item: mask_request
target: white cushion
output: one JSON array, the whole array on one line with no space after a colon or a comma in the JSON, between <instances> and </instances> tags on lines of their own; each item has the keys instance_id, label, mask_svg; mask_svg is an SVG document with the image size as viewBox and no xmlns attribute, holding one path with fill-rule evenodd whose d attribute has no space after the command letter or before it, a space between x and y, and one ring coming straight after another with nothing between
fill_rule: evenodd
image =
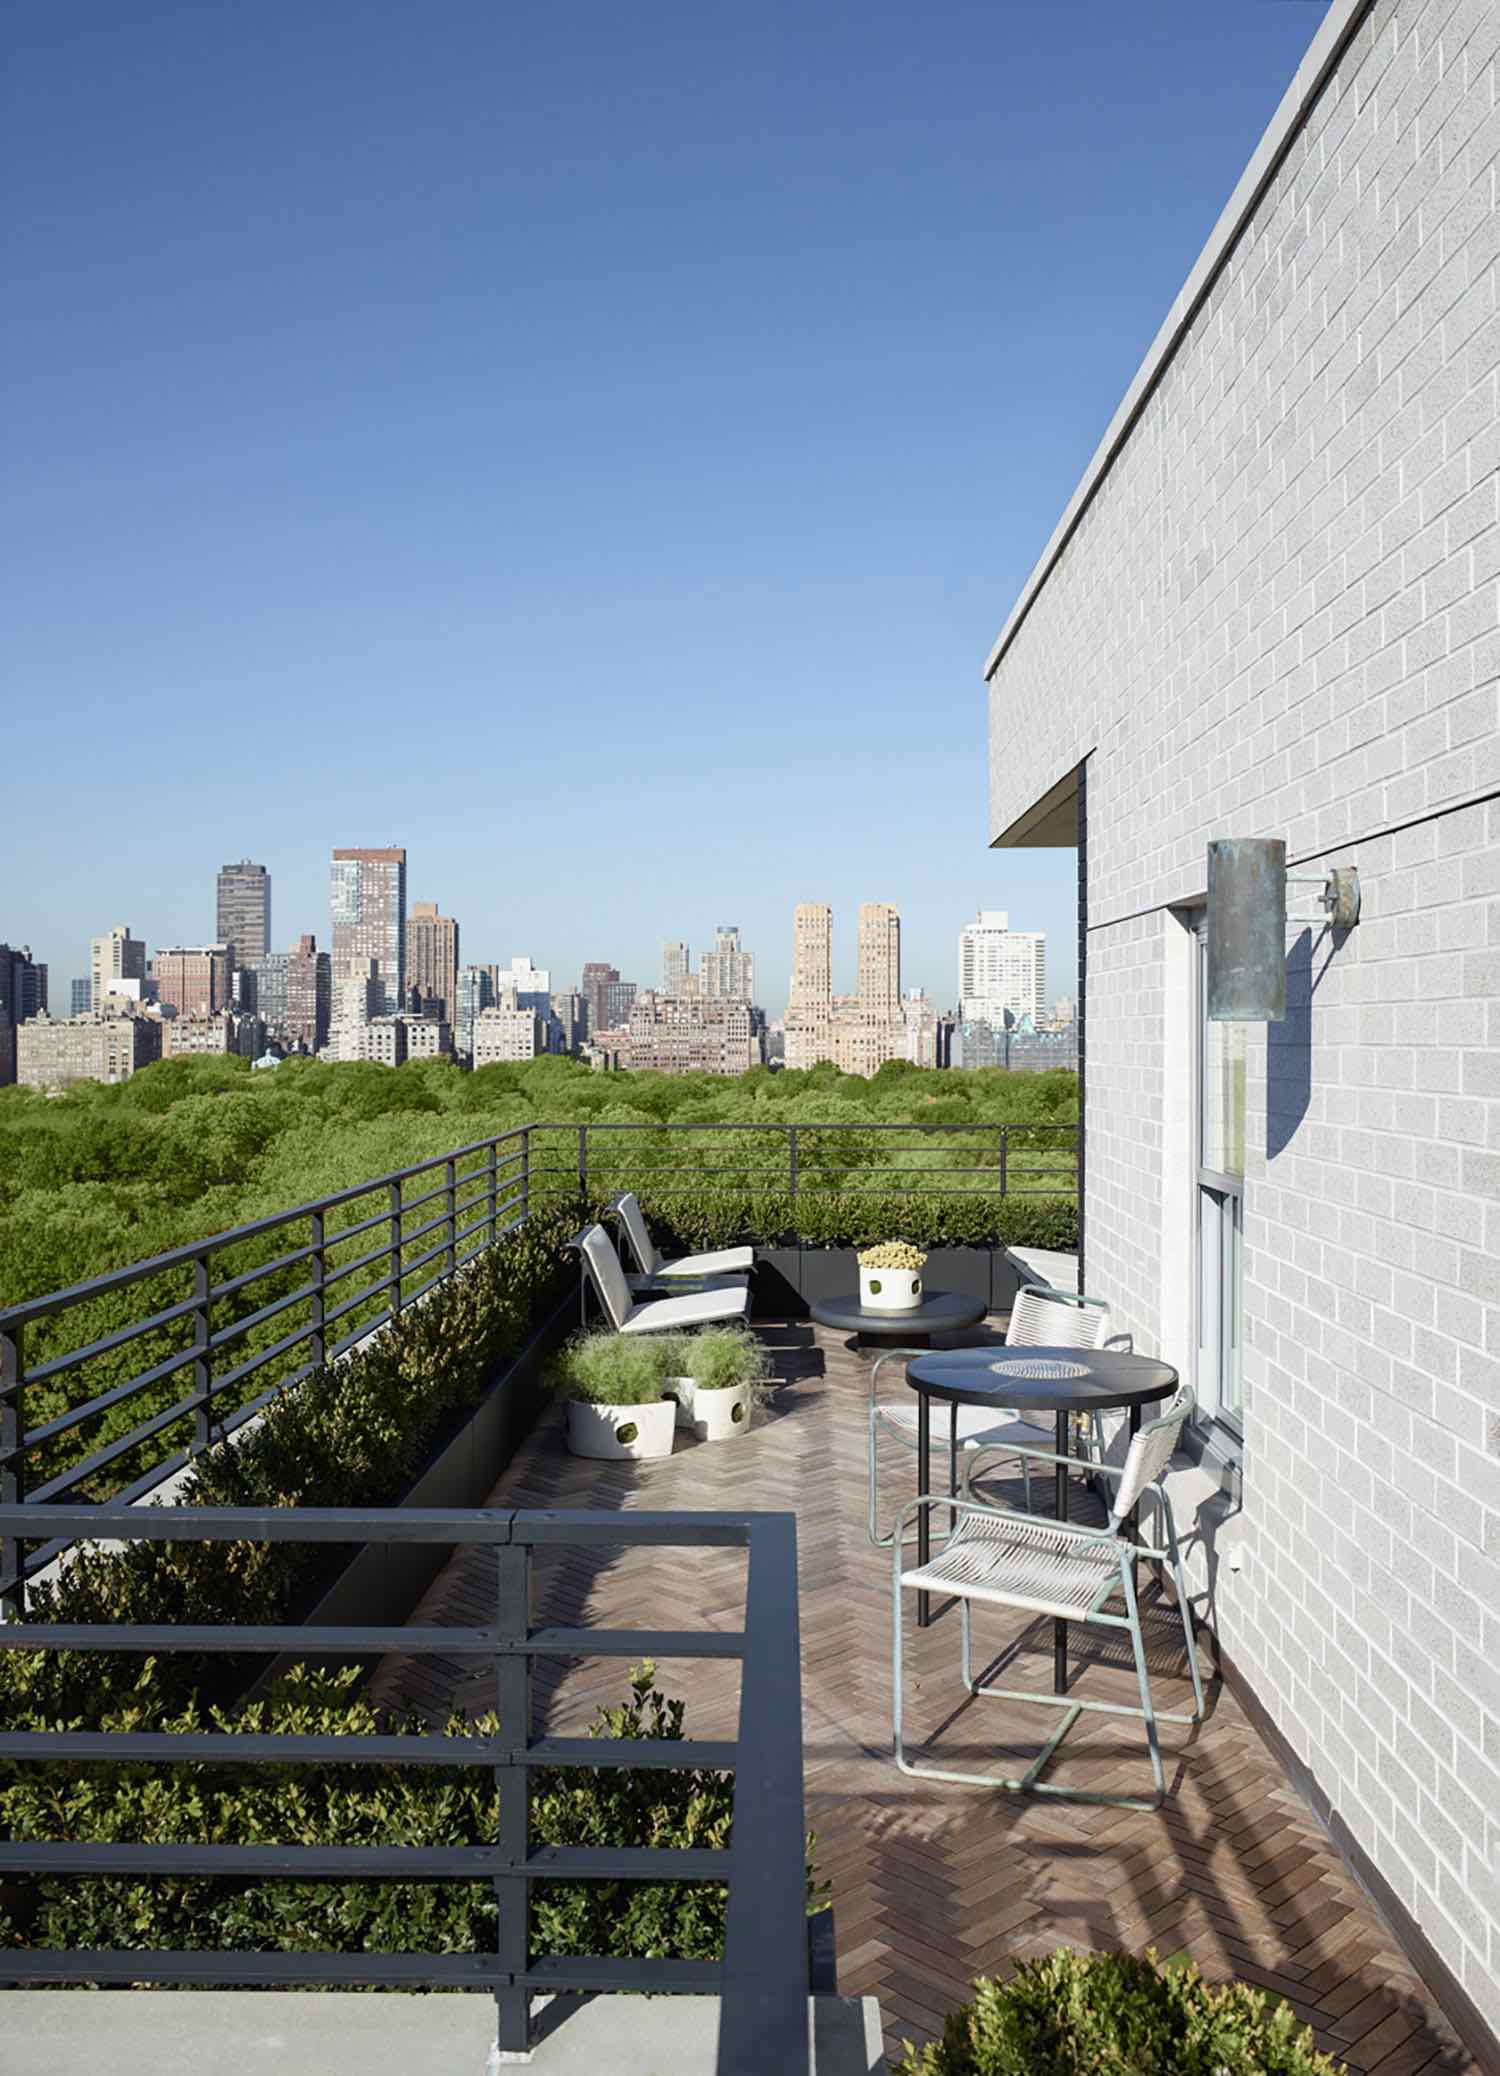
<instances>
[{"instance_id":1,"label":"white cushion","mask_svg":"<svg viewBox=\"0 0 1500 2076\"><path fill-rule=\"evenodd\" d=\"M681 1276L691 1277L744 1272L752 1269L754 1256L753 1246L738 1247L702 1253L659 1263L655 1271L657 1278L663 1280Z\"/></svg>"},{"instance_id":2,"label":"white cushion","mask_svg":"<svg viewBox=\"0 0 1500 2076\"><path fill-rule=\"evenodd\" d=\"M625 1333L647 1333L746 1317L748 1311L749 1295L747 1286L740 1286L691 1293L645 1303L635 1307L619 1329Z\"/></svg>"}]
</instances>

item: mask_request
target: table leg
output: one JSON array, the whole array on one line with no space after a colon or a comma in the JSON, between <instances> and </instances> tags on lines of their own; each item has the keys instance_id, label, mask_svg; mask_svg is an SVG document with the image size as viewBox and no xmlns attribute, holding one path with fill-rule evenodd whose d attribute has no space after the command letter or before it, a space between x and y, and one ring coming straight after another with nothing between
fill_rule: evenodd
<instances>
[{"instance_id":1,"label":"table leg","mask_svg":"<svg viewBox=\"0 0 1500 2076\"><path fill-rule=\"evenodd\" d=\"M958 1490L957 1402L952 1402L950 1407L949 1466L949 1497L956 1497ZM950 1510L947 1525L950 1539L956 1524L954 1515Z\"/></svg>"},{"instance_id":2,"label":"table leg","mask_svg":"<svg viewBox=\"0 0 1500 2076\"><path fill-rule=\"evenodd\" d=\"M918 1442L917 1491L920 1499L929 1493L930 1403L927 1391L918 1391ZM918 1514L918 1567L926 1566L930 1558L930 1508L921 1507ZM923 1590L918 1594L917 1621L919 1628L930 1624L930 1595Z\"/></svg>"},{"instance_id":3,"label":"table leg","mask_svg":"<svg viewBox=\"0 0 1500 2076\"><path fill-rule=\"evenodd\" d=\"M1054 1618L1054 1694L1061 1695L1067 1691L1067 1659L1068 1625L1065 1619ZM1060 1522L1069 1518L1068 1472L1065 1465L1059 1462L1055 1471L1055 1518ZM1055 1422L1055 1451L1058 1457L1066 1456L1069 1424L1067 1412L1058 1411Z\"/></svg>"},{"instance_id":4,"label":"table leg","mask_svg":"<svg viewBox=\"0 0 1500 2076\"><path fill-rule=\"evenodd\" d=\"M1126 1525L1127 1538L1133 1543L1139 1543L1139 1504L1130 1510ZM1132 1437L1140 1430L1142 1413L1139 1403L1129 1408L1129 1431ZM1132 1590L1136 1597L1136 1603L1139 1608L1139 1585L1136 1560L1131 1558L1131 1578Z\"/></svg>"}]
</instances>

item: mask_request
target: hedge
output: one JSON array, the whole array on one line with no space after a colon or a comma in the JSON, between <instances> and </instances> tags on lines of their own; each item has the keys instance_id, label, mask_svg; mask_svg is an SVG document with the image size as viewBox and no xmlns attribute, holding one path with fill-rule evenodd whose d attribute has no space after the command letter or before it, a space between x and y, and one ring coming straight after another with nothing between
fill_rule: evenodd
<instances>
[{"instance_id":1,"label":"hedge","mask_svg":"<svg viewBox=\"0 0 1500 2076\"><path fill-rule=\"evenodd\" d=\"M379 1506L397 1503L443 1427L476 1405L495 1371L523 1348L543 1310L566 1288L565 1221L540 1216L486 1250L359 1348L271 1403L258 1422L198 1458L184 1479L180 1502L187 1506ZM351 1553L337 1545L149 1543L81 1549L54 1579L37 1582L27 1592L30 1619L72 1623L211 1623L242 1621L248 1606L265 1622L290 1620ZM135 1681L129 1662L112 1654L47 1653L25 1684L27 1707L66 1718L125 1700ZM166 1708L184 1707L194 1691L219 1702L242 1690L254 1661L173 1654L161 1663L154 1691ZM0 1712L16 1706L23 1654L0 1654Z\"/></svg>"},{"instance_id":2,"label":"hedge","mask_svg":"<svg viewBox=\"0 0 1500 2076\"><path fill-rule=\"evenodd\" d=\"M487 1769L384 1766L62 1765L8 1765L0 1775L0 1825L15 1840L376 1845L436 1848L492 1845L498 1833L497 1789ZM497 1902L490 1883L83 1879L29 1877L0 1889L0 1946L78 1949L494 1953ZM538 1769L531 1779L530 1826L534 1845L724 1848L731 1837L732 1777L698 1770ZM535 1953L713 1959L722 1953L726 1889L717 1883L555 1882L533 1885L530 1936ZM272 1698L229 1712L193 1701L178 1709L168 1703L158 1664L147 1664L129 1697L106 1712L104 1728L184 1733L230 1728L259 1733L353 1736L432 1731L420 1718L384 1719L355 1693L359 1673L293 1672ZM653 1666L633 1667L629 1698L618 1708L599 1710L591 1736L681 1739L685 1709L656 1690ZM497 1719L452 1717L445 1729L454 1738L498 1735Z\"/></svg>"},{"instance_id":3,"label":"hedge","mask_svg":"<svg viewBox=\"0 0 1500 2076\"><path fill-rule=\"evenodd\" d=\"M787 1191L667 1190L643 1186L639 1194L649 1223L665 1252L690 1252L733 1245L863 1247L891 1238L908 1239L926 1247L1028 1246L1076 1251L1078 1235L1077 1204L1072 1197L1045 1195L992 1196L966 1192L948 1196L873 1192L862 1187L841 1191L800 1190L794 1199Z\"/></svg>"},{"instance_id":4,"label":"hedge","mask_svg":"<svg viewBox=\"0 0 1500 2076\"><path fill-rule=\"evenodd\" d=\"M918 2051L908 2042L897 2076L1337 2076L1340 2065L1316 2050L1311 2034L1287 2004L1240 1983L1211 1988L1192 1963L1158 1965L1156 1955L1081 1954L1065 1948L1042 1960L1024 1963L1007 1983L979 1979L973 1999L948 2016L942 2038Z\"/></svg>"}]
</instances>

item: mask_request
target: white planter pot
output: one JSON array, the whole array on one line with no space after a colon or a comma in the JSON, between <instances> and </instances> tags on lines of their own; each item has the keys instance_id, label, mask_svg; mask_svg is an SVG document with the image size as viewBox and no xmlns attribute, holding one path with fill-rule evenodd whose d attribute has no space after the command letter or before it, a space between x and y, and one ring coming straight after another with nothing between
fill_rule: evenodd
<instances>
[{"instance_id":1,"label":"white planter pot","mask_svg":"<svg viewBox=\"0 0 1500 2076\"><path fill-rule=\"evenodd\" d=\"M915 1309L922 1300L922 1275L920 1270L868 1268L860 1266L860 1302L864 1309L882 1311L905 1311Z\"/></svg>"},{"instance_id":2,"label":"white planter pot","mask_svg":"<svg viewBox=\"0 0 1500 2076\"><path fill-rule=\"evenodd\" d=\"M748 1432L754 1417L754 1400L751 1388L745 1385L703 1390L690 1376L666 1380L677 1399L676 1425L692 1431L699 1440L727 1439Z\"/></svg>"},{"instance_id":3,"label":"white planter pot","mask_svg":"<svg viewBox=\"0 0 1500 2076\"><path fill-rule=\"evenodd\" d=\"M571 1452L582 1457L613 1459L667 1458L672 1452L677 1408L669 1398L641 1404L611 1406L570 1399L567 1406L567 1442Z\"/></svg>"}]
</instances>

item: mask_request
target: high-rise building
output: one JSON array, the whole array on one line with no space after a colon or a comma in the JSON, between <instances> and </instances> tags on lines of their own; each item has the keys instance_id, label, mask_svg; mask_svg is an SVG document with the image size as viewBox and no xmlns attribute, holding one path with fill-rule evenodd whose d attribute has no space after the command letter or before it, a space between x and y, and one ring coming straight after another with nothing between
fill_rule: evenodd
<instances>
[{"instance_id":1,"label":"high-rise building","mask_svg":"<svg viewBox=\"0 0 1500 2076\"><path fill-rule=\"evenodd\" d=\"M860 907L858 943L858 989L854 996L835 996L832 991L832 911L824 904L800 904L795 915L792 985L785 1027L785 1055L788 1068L806 1068L828 1060L850 1073L870 1077L888 1060L904 1058L908 1044L901 1000L900 921L896 910L888 904L874 903Z\"/></svg>"},{"instance_id":2,"label":"high-rise building","mask_svg":"<svg viewBox=\"0 0 1500 2076\"><path fill-rule=\"evenodd\" d=\"M118 1083L161 1056L162 1022L158 1017L133 1011L129 1013L90 1014L81 1018L54 1019L44 1010L17 1028L17 1077L22 1085L39 1089L62 1089L84 1079Z\"/></svg>"},{"instance_id":3,"label":"high-rise building","mask_svg":"<svg viewBox=\"0 0 1500 2076\"><path fill-rule=\"evenodd\" d=\"M334 961L375 961L379 1014L396 1015L404 1007L405 989L406 850L392 847L383 849L343 848L333 850L331 868L332 957Z\"/></svg>"},{"instance_id":4,"label":"high-rise building","mask_svg":"<svg viewBox=\"0 0 1500 2076\"><path fill-rule=\"evenodd\" d=\"M318 952L314 935L304 933L287 953L270 953L254 964L240 968L235 974L236 1004L242 1012L257 1014L269 1035L306 1052L317 1052L326 1041L331 1017L331 961L328 954Z\"/></svg>"},{"instance_id":5,"label":"high-rise building","mask_svg":"<svg viewBox=\"0 0 1500 2076\"><path fill-rule=\"evenodd\" d=\"M794 951L789 1002L785 1026L785 1055L788 1068L806 1068L830 1057L830 1027L832 1015L832 911L826 904L805 903L797 905L794 916Z\"/></svg>"},{"instance_id":6,"label":"high-rise building","mask_svg":"<svg viewBox=\"0 0 1500 2076\"><path fill-rule=\"evenodd\" d=\"M494 1000L499 1002L507 989L514 990L518 1007L531 1009L543 1017L550 1013L550 970L536 967L528 955L514 955L509 966L493 968Z\"/></svg>"},{"instance_id":7,"label":"high-rise building","mask_svg":"<svg viewBox=\"0 0 1500 2076\"><path fill-rule=\"evenodd\" d=\"M76 1017L90 1013L92 1008L92 981L88 975L71 979L70 984L70 1015Z\"/></svg>"},{"instance_id":8,"label":"high-rise building","mask_svg":"<svg viewBox=\"0 0 1500 2076\"><path fill-rule=\"evenodd\" d=\"M102 1008L106 997L114 991L111 984L119 980L144 982L146 977L146 946L144 941L133 939L126 925L116 925L108 934L91 939L91 1008L96 1011Z\"/></svg>"},{"instance_id":9,"label":"high-rise building","mask_svg":"<svg viewBox=\"0 0 1500 2076\"><path fill-rule=\"evenodd\" d=\"M959 942L959 1013L964 1022L986 1022L1002 1026L1007 1012L1017 1021L1028 1016L1034 1023L1044 1015L1046 989L1045 934L1010 930L1006 911L983 911L961 931Z\"/></svg>"},{"instance_id":10,"label":"high-rise building","mask_svg":"<svg viewBox=\"0 0 1500 2076\"><path fill-rule=\"evenodd\" d=\"M861 905L858 929L858 1000L862 1017L870 1023L889 1024L901 1021L901 967L900 918L894 907L884 903L869 903Z\"/></svg>"},{"instance_id":11,"label":"high-rise building","mask_svg":"<svg viewBox=\"0 0 1500 2076\"><path fill-rule=\"evenodd\" d=\"M742 948L738 926L721 925L717 927L714 949L703 953L700 965L700 984L703 995L708 998L753 1002L755 993L755 956Z\"/></svg>"},{"instance_id":12,"label":"high-rise building","mask_svg":"<svg viewBox=\"0 0 1500 2076\"><path fill-rule=\"evenodd\" d=\"M691 974L692 957L690 946L684 941L673 941L662 945L662 993L668 997L681 993L683 981Z\"/></svg>"},{"instance_id":13,"label":"high-rise building","mask_svg":"<svg viewBox=\"0 0 1500 2076\"><path fill-rule=\"evenodd\" d=\"M588 1006L581 991L563 992L554 998L552 1019L557 1035L557 1044L562 1052L569 1055L579 1055L588 1036Z\"/></svg>"},{"instance_id":14,"label":"high-rise building","mask_svg":"<svg viewBox=\"0 0 1500 2076\"><path fill-rule=\"evenodd\" d=\"M271 937L271 880L265 865L246 860L220 867L216 890L216 941L228 945L234 966L250 965L268 956Z\"/></svg>"},{"instance_id":15,"label":"high-rise building","mask_svg":"<svg viewBox=\"0 0 1500 2076\"><path fill-rule=\"evenodd\" d=\"M922 989L913 989L903 994L902 1007L906 1043L904 1056L908 1062L923 1067L936 1067L939 1063L939 1020L934 1006Z\"/></svg>"},{"instance_id":16,"label":"high-rise building","mask_svg":"<svg viewBox=\"0 0 1500 2076\"><path fill-rule=\"evenodd\" d=\"M600 992L600 1029L619 1029L628 1023L638 990L636 983L622 980L605 982Z\"/></svg>"},{"instance_id":17,"label":"high-rise building","mask_svg":"<svg viewBox=\"0 0 1500 2076\"><path fill-rule=\"evenodd\" d=\"M415 902L405 926L405 989L419 997L425 1010L444 1020L452 1019L456 1012L459 957L459 927L456 919L441 915L435 902Z\"/></svg>"},{"instance_id":18,"label":"high-rise building","mask_svg":"<svg viewBox=\"0 0 1500 2076\"><path fill-rule=\"evenodd\" d=\"M462 1060L471 1059L473 1050L473 1028L476 1017L494 1002L494 990L489 968L478 965L459 967L456 980L456 1004L453 1022L453 1040L458 1057Z\"/></svg>"},{"instance_id":19,"label":"high-rise building","mask_svg":"<svg viewBox=\"0 0 1500 2076\"><path fill-rule=\"evenodd\" d=\"M225 944L196 947L171 947L157 950L153 963L152 973L158 1002L181 1016L194 1017L214 1016L231 1006L231 953Z\"/></svg>"},{"instance_id":20,"label":"high-rise building","mask_svg":"<svg viewBox=\"0 0 1500 2076\"><path fill-rule=\"evenodd\" d=\"M620 983L620 974L617 968L605 962L588 962L583 965L580 990L587 1002L590 1030L606 1028L607 1020L604 1015L604 1000L603 991L606 986Z\"/></svg>"},{"instance_id":21,"label":"high-rise building","mask_svg":"<svg viewBox=\"0 0 1500 2076\"><path fill-rule=\"evenodd\" d=\"M16 948L0 943L0 1087L16 1081L16 1031L19 1026L48 1008L48 967L32 959L29 946Z\"/></svg>"}]
</instances>

